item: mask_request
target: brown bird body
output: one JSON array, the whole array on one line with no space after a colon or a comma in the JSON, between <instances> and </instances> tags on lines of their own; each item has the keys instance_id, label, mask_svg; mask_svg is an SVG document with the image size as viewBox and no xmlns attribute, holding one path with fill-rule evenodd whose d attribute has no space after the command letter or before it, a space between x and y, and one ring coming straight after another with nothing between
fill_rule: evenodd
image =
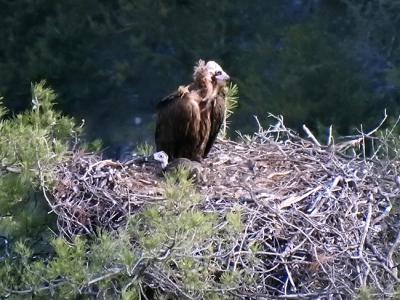
<instances>
[{"instance_id":1,"label":"brown bird body","mask_svg":"<svg viewBox=\"0 0 400 300\"><path fill-rule=\"evenodd\" d=\"M190 84L186 86L181 86L173 93L161 100L157 107L157 117L155 139L157 151L165 151L171 159L180 158L186 158L193 160L200 161L207 156L217 136L224 118L225 108L225 97L223 89L229 77L216 62L210 61L206 64L200 60L198 64L195 68L193 76L194 81Z\"/></svg>"}]
</instances>

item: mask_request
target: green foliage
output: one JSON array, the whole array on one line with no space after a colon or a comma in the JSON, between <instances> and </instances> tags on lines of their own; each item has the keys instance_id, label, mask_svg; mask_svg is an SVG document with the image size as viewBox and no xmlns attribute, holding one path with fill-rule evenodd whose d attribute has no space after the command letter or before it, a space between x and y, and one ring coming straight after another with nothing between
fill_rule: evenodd
<instances>
[{"instance_id":1,"label":"green foliage","mask_svg":"<svg viewBox=\"0 0 400 300\"><path fill-rule=\"evenodd\" d=\"M183 167L179 166L167 174L165 181L163 185L165 197L170 200L168 203L171 207L182 208L187 208L187 206L198 203L201 199L199 194L195 191L193 186L193 182L190 178L189 174L189 170Z\"/></svg>"},{"instance_id":2,"label":"green foliage","mask_svg":"<svg viewBox=\"0 0 400 300\"><path fill-rule=\"evenodd\" d=\"M136 149L136 153L139 155L143 156L147 156L151 155L154 151L154 147L150 144L146 142L145 143L139 144Z\"/></svg>"},{"instance_id":3,"label":"green foliage","mask_svg":"<svg viewBox=\"0 0 400 300\"><path fill-rule=\"evenodd\" d=\"M226 89L226 118L228 118L232 115L234 111L237 107L238 105L238 101L239 97L238 96L239 92L238 87L236 84L232 83L230 83L228 87Z\"/></svg>"},{"instance_id":4,"label":"green foliage","mask_svg":"<svg viewBox=\"0 0 400 300\"><path fill-rule=\"evenodd\" d=\"M103 148L103 143L101 139L95 139L92 141L84 143L81 147L81 149L89 152L93 152L96 153L101 152L101 151Z\"/></svg>"},{"instance_id":5,"label":"green foliage","mask_svg":"<svg viewBox=\"0 0 400 300\"><path fill-rule=\"evenodd\" d=\"M376 299L376 294L375 294L373 289L366 287L359 289L356 299L359 300L371 300Z\"/></svg>"},{"instance_id":6,"label":"green foliage","mask_svg":"<svg viewBox=\"0 0 400 300\"><path fill-rule=\"evenodd\" d=\"M188 177L188 170L179 167L177 170L168 174L164 186L164 194L167 200L161 207L152 207L146 210L140 220L146 224L146 229L140 238L141 242L146 249L153 253L157 253L172 243L181 247L186 247L189 249L193 247L193 243L198 243L207 237L212 234L212 228L215 218L212 214L205 214L194 207L201 200L200 196L195 190L192 182Z\"/></svg>"},{"instance_id":7,"label":"green foliage","mask_svg":"<svg viewBox=\"0 0 400 300\"><path fill-rule=\"evenodd\" d=\"M60 298L72 298L78 294L91 291L85 290L95 283L102 288L103 295L107 295L107 290L113 279L120 278L119 283L127 285L125 281L128 276L130 268L138 261L129 240L123 234L117 237L106 234L101 234L93 243L77 237L71 244L62 239L58 238L53 241L54 258L46 260L33 260L31 251L22 243L17 243L14 248L15 258L6 260L0 269L0 295L3 296L15 290L27 295L32 294L47 296L57 291L56 295ZM133 297L135 292L127 287L123 297ZM126 260L128 252L130 259Z\"/></svg>"},{"instance_id":8,"label":"green foliage","mask_svg":"<svg viewBox=\"0 0 400 300\"><path fill-rule=\"evenodd\" d=\"M226 215L226 218L228 222L228 224L231 228L232 232L240 232L244 229L243 227L243 223L241 217L240 210L236 209L237 210L233 210Z\"/></svg>"},{"instance_id":9,"label":"green foliage","mask_svg":"<svg viewBox=\"0 0 400 300\"><path fill-rule=\"evenodd\" d=\"M90 139L101 136L106 146L150 137L153 131L146 125L132 128L132 115L143 117L144 122L150 122L156 102L179 85L189 81L193 63L200 58L219 61L240 88L241 102L234 116L233 128L245 132L254 132L253 114L264 115L268 112L283 115L291 128L300 128L304 122L313 130L322 131L333 123L340 134L346 134L361 123L367 126L376 123L375 117L386 107L392 114L399 113L398 102L399 97L398 70L400 65L397 20L399 5L396 1L385 2L349 1L319 1L318 3L256 0L249 3L237 0L203 1L154 1L150 3L146 0L129 1L63 0L57 2L21 0L4 2L0 8L0 26L4 41L0 45L3 60L0 64L0 94L6 96L13 111L27 105L22 101L29 93L29 82L45 77L63 96L60 103L64 111L86 119Z\"/></svg>"},{"instance_id":10,"label":"green foliage","mask_svg":"<svg viewBox=\"0 0 400 300\"><path fill-rule=\"evenodd\" d=\"M4 117L7 113L7 111L5 107L3 105L3 97L0 97L0 119Z\"/></svg>"},{"instance_id":11,"label":"green foliage","mask_svg":"<svg viewBox=\"0 0 400 300\"><path fill-rule=\"evenodd\" d=\"M12 118L5 118L5 107L0 107L2 117L0 121L0 209L2 213L0 220L0 234L13 238L20 237L39 236L47 231L43 228L47 228L52 217L47 214L48 209L44 199L37 192L42 183L50 184L52 180L52 169L63 159L63 155L70 146L70 142L78 133L71 118L64 117L53 109L56 96L52 90L45 87L45 82L41 82L32 86L32 110L19 114Z\"/></svg>"},{"instance_id":12,"label":"green foliage","mask_svg":"<svg viewBox=\"0 0 400 300\"><path fill-rule=\"evenodd\" d=\"M221 279L222 283L228 286L232 286L236 284L240 283L240 274L237 272L227 272L223 274Z\"/></svg>"},{"instance_id":13,"label":"green foliage","mask_svg":"<svg viewBox=\"0 0 400 300\"><path fill-rule=\"evenodd\" d=\"M225 108L224 119L221 130L220 134L222 138L226 138L227 134L228 126L229 122L228 119L234 112L234 111L238 106L239 95L239 90L237 85L233 83L230 83L225 89Z\"/></svg>"},{"instance_id":14,"label":"green foliage","mask_svg":"<svg viewBox=\"0 0 400 300\"><path fill-rule=\"evenodd\" d=\"M344 44L338 41L335 36L327 33L323 25L316 26L316 22L322 23L322 20L311 19L307 22L289 26L276 33L276 39L261 39L257 41L259 49L255 54L262 63L258 64L246 64L247 56L240 63L246 66L244 72L239 75L240 80L239 85L241 92L241 109L251 113L256 106L258 111L271 112L278 115L283 114L288 126L292 128L298 128L305 123L315 131L321 123L324 127L334 124L340 134L349 133L354 125L362 123L370 123L369 115L374 102L365 78L357 74L357 67L352 61L351 53L347 50ZM258 75L266 70L271 70L262 81ZM275 45L278 38L281 48ZM270 58L262 60L266 56Z\"/></svg>"},{"instance_id":15,"label":"green foliage","mask_svg":"<svg viewBox=\"0 0 400 300\"><path fill-rule=\"evenodd\" d=\"M55 259L51 263L46 271L51 278L56 278L61 275L65 277L69 278L70 283L77 286L81 285L87 277L85 273L86 269L81 267L85 264L85 250L86 246L84 241L80 238L76 238L72 246L70 246L63 240L59 238L53 241L54 250L57 255Z\"/></svg>"},{"instance_id":16,"label":"green foliage","mask_svg":"<svg viewBox=\"0 0 400 300\"><path fill-rule=\"evenodd\" d=\"M400 87L400 67L396 68L394 68L387 71L386 74L386 78L388 82L398 88Z\"/></svg>"},{"instance_id":17,"label":"green foliage","mask_svg":"<svg viewBox=\"0 0 400 300\"><path fill-rule=\"evenodd\" d=\"M395 289L394 298L395 300L399 300L400 298L400 286L398 285L396 285Z\"/></svg>"}]
</instances>

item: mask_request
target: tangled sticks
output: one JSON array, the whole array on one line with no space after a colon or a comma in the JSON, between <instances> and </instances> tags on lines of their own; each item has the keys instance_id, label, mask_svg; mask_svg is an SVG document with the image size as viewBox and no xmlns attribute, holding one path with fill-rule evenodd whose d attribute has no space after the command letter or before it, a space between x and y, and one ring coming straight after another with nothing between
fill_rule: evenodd
<instances>
[{"instance_id":1,"label":"tangled sticks","mask_svg":"<svg viewBox=\"0 0 400 300\"><path fill-rule=\"evenodd\" d=\"M137 165L132 162L125 164L108 160L102 160L98 155L78 153L71 153L70 161L66 164L59 166L57 172L57 182L51 193L49 200L53 211L58 215L58 227L61 233L69 239L77 235L95 235L97 229L104 229L108 231L116 230L126 222L127 217L131 215L146 203L150 203L162 199L159 185L160 177L156 166L139 163Z\"/></svg>"},{"instance_id":2,"label":"tangled sticks","mask_svg":"<svg viewBox=\"0 0 400 300\"><path fill-rule=\"evenodd\" d=\"M400 165L397 160L380 159L377 151L369 158L362 155L349 155L351 148L368 139L368 135L362 135L350 141L326 147L302 139L281 124L265 131L261 128L253 137L243 137L243 142L220 141L203 165L202 179L196 186L204 200L197 206L206 214L216 214L218 221L214 236L182 254L200 263L207 260L207 267L219 291L239 297L293 298L332 297L340 299L353 295L358 288L367 286L380 295L392 295L399 280L396 263L396 255L400 241L400 228L398 210L396 202L400 200L398 177ZM59 167L57 184L49 197L53 211L57 214L60 231L69 237L79 234L94 234L97 228L115 230L126 223L127 216L136 214L141 208L166 201L159 183L163 181L155 166L140 164L126 165L110 161L102 161L98 157L84 154L73 154L69 163ZM179 276L173 277L160 264L147 266L143 273L143 280L149 285L174 294L195 298L200 296L185 289ZM227 222L227 216L233 211L239 212L243 227L234 235L234 241L226 242L221 232ZM233 271L238 271L242 279L227 288L221 285L218 278ZM178 248L173 253L179 257Z\"/></svg>"}]
</instances>

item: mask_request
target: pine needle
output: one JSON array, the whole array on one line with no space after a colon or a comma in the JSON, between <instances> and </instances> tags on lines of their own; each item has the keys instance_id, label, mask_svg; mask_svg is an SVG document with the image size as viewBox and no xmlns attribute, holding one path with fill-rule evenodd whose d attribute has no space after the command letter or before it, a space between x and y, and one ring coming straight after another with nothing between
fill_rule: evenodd
<instances>
[{"instance_id":1,"label":"pine needle","mask_svg":"<svg viewBox=\"0 0 400 300\"><path fill-rule=\"evenodd\" d=\"M221 138L226 138L227 134L227 130L229 127L229 123L228 118L233 114L235 109L238 107L239 93L238 87L236 84L230 83L225 89L225 108L224 119L221 130L220 135Z\"/></svg>"}]
</instances>

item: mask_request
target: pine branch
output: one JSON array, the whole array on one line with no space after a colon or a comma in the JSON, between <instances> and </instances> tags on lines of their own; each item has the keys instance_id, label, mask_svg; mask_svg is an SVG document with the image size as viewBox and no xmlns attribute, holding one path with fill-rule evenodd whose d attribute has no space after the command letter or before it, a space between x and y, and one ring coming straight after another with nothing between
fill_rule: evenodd
<instances>
[{"instance_id":1,"label":"pine branch","mask_svg":"<svg viewBox=\"0 0 400 300\"><path fill-rule=\"evenodd\" d=\"M238 99L239 99L238 95L239 91L238 92L238 87L236 84L230 83L225 89L225 107L224 120L222 126L221 132L220 133L220 137L225 138L227 134L228 125L229 123L228 119L234 112L234 111L238 106Z\"/></svg>"}]
</instances>

